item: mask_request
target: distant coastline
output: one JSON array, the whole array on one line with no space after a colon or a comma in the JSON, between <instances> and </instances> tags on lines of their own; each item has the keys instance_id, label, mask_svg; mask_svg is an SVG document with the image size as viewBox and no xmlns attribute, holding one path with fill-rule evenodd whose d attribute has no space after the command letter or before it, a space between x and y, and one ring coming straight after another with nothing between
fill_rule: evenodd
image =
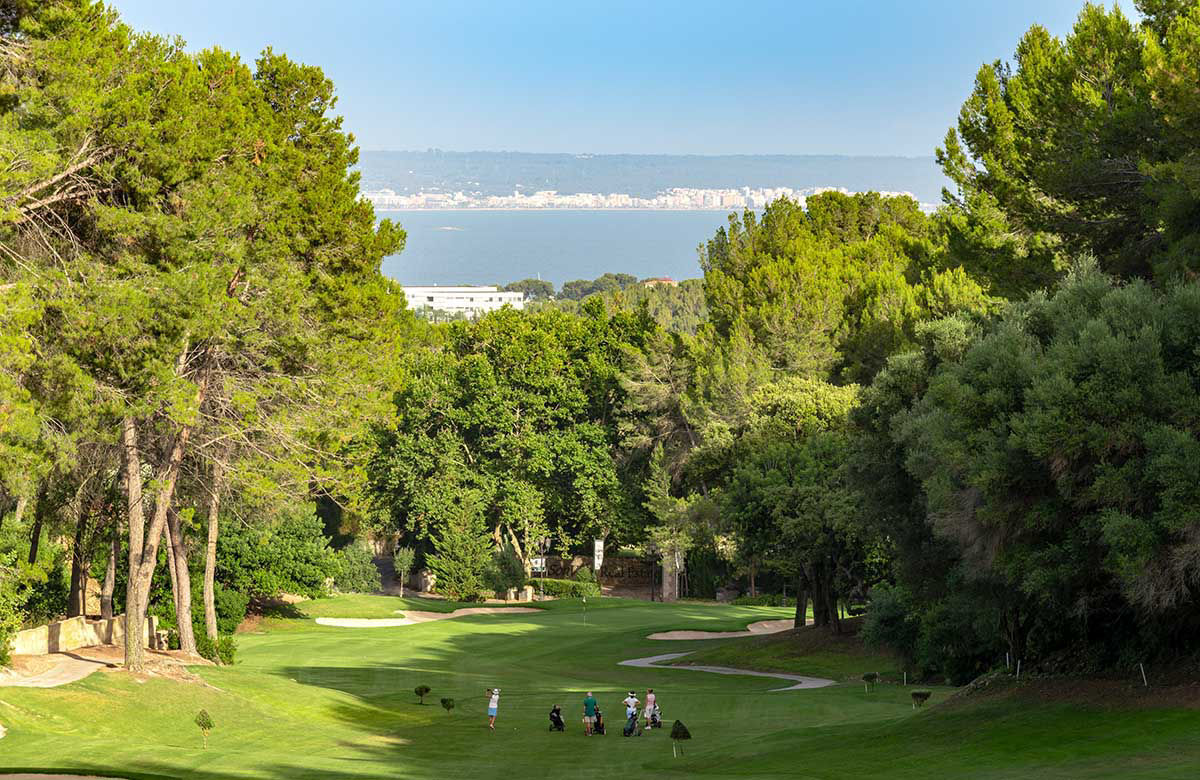
<instances>
[{"instance_id":1,"label":"distant coastline","mask_svg":"<svg viewBox=\"0 0 1200 780\"><path fill-rule=\"evenodd\" d=\"M725 208L616 208L586 207L522 208L482 207L419 207L398 209L394 208L375 208L376 213L408 213L457 212L520 212L543 213L566 212L606 212L629 213L685 212L727 213L741 209L734 206Z\"/></svg>"}]
</instances>

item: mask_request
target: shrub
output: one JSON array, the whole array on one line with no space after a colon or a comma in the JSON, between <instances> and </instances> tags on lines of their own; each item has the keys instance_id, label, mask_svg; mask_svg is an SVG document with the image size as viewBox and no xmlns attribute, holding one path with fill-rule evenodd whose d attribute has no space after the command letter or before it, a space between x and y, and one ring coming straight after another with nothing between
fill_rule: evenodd
<instances>
[{"instance_id":1,"label":"shrub","mask_svg":"<svg viewBox=\"0 0 1200 780\"><path fill-rule=\"evenodd\" d=\"M427 695L431 692L431 688L426 685L419 685L414 689L414 693L419 697L419 703L423 705L424 704L423 700L425 695Z\"/></svg>"},{"instance_id":2,"label":"shrub","mask_svg":"<svg viewBox=\"0 0 1200 780\"><path fill-rule=\"evenodd\" d=\"M785 607L796 607L796 599L793 597L785 597L780 594L761 594L754 596L742 596L732 600L731 604L742 606L762 606Z\"/></svg>"},{"instance_id":3,"label":"shrub","mask_svg":"<svg viewBox=\"0 0 1200 780\"><path fill-rule=\"evenodd\" d=\"M600 587L594 582L580 582L573 580L546 578L529 579L526 584L531 585L536 588L541 588L548 595L564 598L578 598L600 596Z\"/></svg>"},{"instance_id":4,"label":"shrub","mask_svg":"<svg viewBox=\"0 0 1200 780\"><path fill-rule=\"evenodd\" d=\"M245 618L250 598L247 594L223 586L219 583L215 583L214 590L214 605L216 610L218 630L219 634L233 634ZM203 619L203 606L199 613Z\"/></svg>"},{"instance_id":5,"label":"shrub","mask_svg":"<svg viewBox=\"0 0 1200 780\"><path fill-rule=\"evenodd\" d=\"M869 647L890 649L910 663L915 660L918 636L920 631L920 622L907 590L901 587L882 584L872 588L870 606L864 619L861 635L864 643Z\"/></svg>"},{"instance_id":6,"label":"shrub","mask_svg":"<svg viewBox=\"0 0 1200 780\"><path fill-rule=\"evenodd\" d=\"M12 556L4 557L0 556L0 667L7 665L10 660L10 642L21 627L21 614L18 608L22 601L17 592L17 587L15 570L9 567L12 561Z\"/></svg>"},{"instance_id":7,"label":"shrub","mask_svg":"<svg viewBox=\"0 0 1200 780\"><path fill-rule=\"evenodd\" d=\"M455 700L452 698L441 698L440 701L442 707L446 710L448 714L454 709L455 705Z\"/></svg>"},{"instance_id":8,"label":"shrub","mask_svg":"<svg viewBox=\"0 0 1200 780\"><path fill-rule=\"evenodd\" d=\"M196 627L195 636L198 654L211 661L224 665L232 665L235 661L237 646L235 638L230 635L219 635L215 643L209 639L202 625Z\"/></svg>"},{"instance_id":9,"label":"shrub","mask_svg":"<svg viewBox=\"0 0 1200 780\"><path fill-rule=\"evenodd\" d=\"M316 598L325 594L326 581L337 573L337 558L324 533L324 525L310 503L288 508L273 522L249 527L232 523L223 529L218 539L217 579L232 589L253 597L273 598L282 593L291 593Z\"/></svg>"},{"instance_id":10,"label":"shrub","mask_svg":"<svg viewBox=\"0 0 1200 780\"><path fill-rule=\"evenodd\" d=\"M574 580L578 582L589 582L593 583L597 582L595 574L591 567L581 567L574 575Z\"/></svg>"},{"instance_id":11,"label":"shrub","mask_svg":"<svg viewBox=\"0 0 1200 780\"><path fill-rule=\"evenodd\" d=\"M367 543L359 541L351 544L341 550L337 555L337 568L334 578L335 587L342 593L371 593L381 589L381 576L373 561L371 549Z\"/></svg>"},{"instance_id":12,"label":"shrub","mask_svg":"<svg viewBox=\"0 0 1200 780\"><path fill-rule=\"evenodd\" d=\"M30 623L39 624L59 619L66 615L69 596L69 581L67 555L63 548L56 545L51 548L47 557L42 557L34 564L22 567L21 579L25 582L22 591L24 616Z\"/></svg>"},{"instance_id":13,"label":"shrub","mask_svg":"<svg viewBox=\"0 0 1200 780\"><path fill-rule=\"evenodd\" d=\"M910 694L913 702L913 708L922 707L928 700L931 696L931 691L925 690L915 690Z\"/></svg>"},{"instance_id":14,"label":"shrub","mask_svg":"<svg viewBox=\"0 0 1200 780\"><path fill-rule=\"evenodd\" d=\"M871 688L879 679L879 675L874 672L869 672L862 675L862 679L864 683L865 692L869 693Z\"/></svg>"},{"instance_id":15,"label":"shrub","mask_svg":"<svg viewBox=\"0 0 1200 780\"><path fill-rule=\"evenodd\" d=\"M197 715L194 721L201 731L203 736L204 748L207 749L207 741L209 733L214 727L214 723L211 717L205 709L201 709Z\"/></svg>"},{"instance_id":16,"label":"shrub","mask_svg":"<svg viewBox=\"0 0 1200 780\"><path fill-rule=\"evenodd\" d=\"M404 586L415 565L415 550L410 547L398 547L393 554L393 563L395 571L396 579L400 586L400 594L403 598L404 592Z\"/></svg>"},{"instance_id":17,"label":"shrub","mask_svg":"<svg viewBox=\"0 0 1200 780\"><path fill-rule=\"evenodd\" d=\"M525 575L524 564L514 550L508 544L501 549L495 551L492 556L491 566L488 570L486 579L489 587L498 594L506 594L508 590L521 587L525 581Z\"/></svg>"},{"instance_id":18,"label":"shrub","mask_svg":"<svg viewBox=\"0 0 1200 780\"><path fill-rule=\"evenodd\" d=\"M997 657L1003 653L1003 646L996 629L1000 622L999 610L968 593L957 592L949 595L942 601L927 609L921 620L920 631L917 642L917 663L926 674L940 674L955 685L963 685L988 670Z\"/></svg>"},{"instance_id":19,"label":"shrub","mask_svg":"<svg viewBox=\"0 0 1200 780\"><path fill-rule=\"evenodd\" d=\"M690 740L691 736L689 731L685 725L679 720L675 720L673 724L670 736L673 742L673 754L675 753L676 747L680 741ZM682 754L682 748L679 748L679 754Z\"/></svg>"}]
</instances>

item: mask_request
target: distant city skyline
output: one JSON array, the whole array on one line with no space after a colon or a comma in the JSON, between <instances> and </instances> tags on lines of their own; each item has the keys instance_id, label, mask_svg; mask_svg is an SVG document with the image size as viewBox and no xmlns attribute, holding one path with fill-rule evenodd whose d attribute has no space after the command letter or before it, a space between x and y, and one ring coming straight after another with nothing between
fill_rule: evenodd
<instances>
[{"instance_id":1,"label":"distant city skyline","mask_svg":"<svg viewBox=\"0 0 1200 780\"><path fill-rule=\"evenodd\" d=\"M905 3L850 1L834 4L761 2L738 9L714 0L645 3L628 0L563 3L547 0L521 2L344 0L336 4L314 0L116 0L112 3L135 29L184 38L192 50L222 45L251 62L267 45L302 62L321 66L337 88L346 125L366 150L503 150L533 152L672 154L826 154L928 156L954 122L981 63L1011 57L1020 35L1035 22L1055 35L1065 35L1082 5L1081 0L1013 0L1003 3L964 3L957 0L911 0Z\"/></svg>"},{"instance_id":2,"label":"distant city skyline","mask_svg":"<svg viewBox=\"0 0 1200 780\"><path fill-rule=\"evenodd\" d=\"M614 209L619 210L702 210L721 211L746 208L761 209L774 200L787 196L805 206L806 198L829 190L850 194L844 187L818 187L795 189L790 187L756 188L746 186L738 188L670 188L650 197L639 197L622 192L601 193L583 192L562 193L555 190L543 190L527 193L516 191L509 195L484 195L477 192L425 190L399 193L389 188L364 192L364 197L379 211L448 210ZM918 200L912 192L884 192L878 194L888 197L902 196ZM931 213L938 204L918 203L923 210Z\"/></svg>"}]
</instances>

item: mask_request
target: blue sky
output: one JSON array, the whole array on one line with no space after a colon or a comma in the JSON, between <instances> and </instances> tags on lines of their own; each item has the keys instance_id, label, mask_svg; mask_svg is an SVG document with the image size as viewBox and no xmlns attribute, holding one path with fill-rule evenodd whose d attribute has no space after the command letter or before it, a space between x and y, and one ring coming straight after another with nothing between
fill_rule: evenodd
<instances>
[{"instance_id":1,"label":"blue sky","mask_svg":"<svg viewBox=\"0 0 1200 780\"><path fill-rule=\"evenodd\" d=\"M981 62L1010 57L1021 33L1036 21L1058 35L1067 34L1083 0L756 1L752 3L693 1L478 0L114 0L126 21L137 29L182 36L192 50L217 45L240 52L249 61L267 45L307 63L321 65L338 87L340 111L364 149L501 150L594 153L929 155L954 119Z\"/></svg>"}]
</instances>

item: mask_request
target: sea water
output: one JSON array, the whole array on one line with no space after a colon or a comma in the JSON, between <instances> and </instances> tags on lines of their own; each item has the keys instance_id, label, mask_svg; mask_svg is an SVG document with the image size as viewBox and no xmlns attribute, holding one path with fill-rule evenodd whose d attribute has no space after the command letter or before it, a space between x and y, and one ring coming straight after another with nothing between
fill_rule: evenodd
<instances>
[{"instance_id":1,"label":"sea water","mask_svg":"<svg viewBox=\"0 0 1200 780\"><path fill-rule=\"evenodd\" d=\"M558 286L569 280L595 278L607 272L632 274L640 278L666 276L679 280L701 276L696 248L727 223L727 211L594 210L556 210L428 211L379 212L378 216L396 221L408 232L404 252L384 259L383 273L407 285L502 284L522 279L540 277Z\"/></svg>"}]
</instances>

